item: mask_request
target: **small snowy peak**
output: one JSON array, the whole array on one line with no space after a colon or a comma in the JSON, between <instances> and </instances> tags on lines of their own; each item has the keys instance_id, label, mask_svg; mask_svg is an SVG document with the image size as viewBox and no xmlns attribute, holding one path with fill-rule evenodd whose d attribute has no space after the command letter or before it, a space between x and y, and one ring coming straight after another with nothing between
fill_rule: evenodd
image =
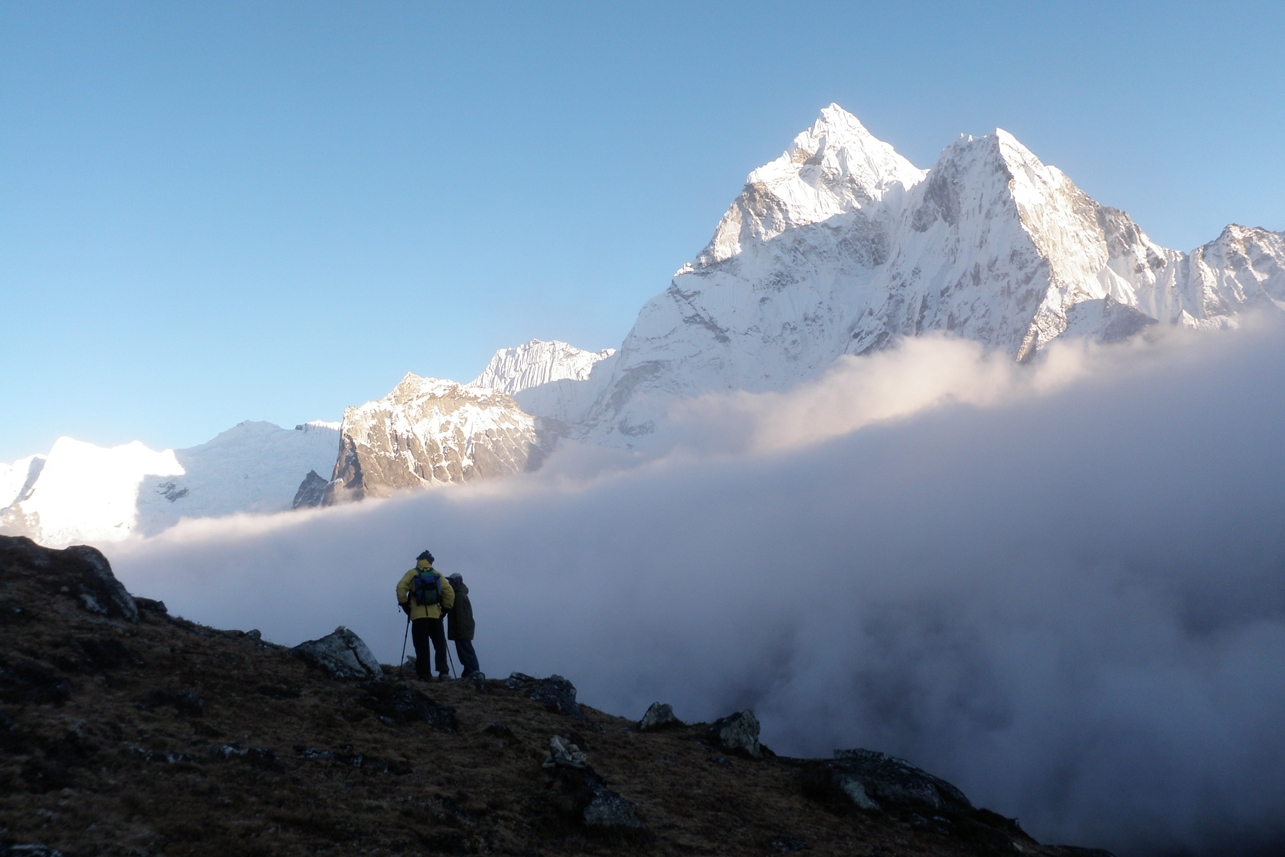
<instances>
[{"instance_id":1,"label":"small snowy peak","mask_svg":"<svg viewBox=\"0 0 1285 857\"><path fill-rule=\"evenodd\" d=\"M587 380L596 364L615 353L615 349L604 349L600 351L587 351L563 342L534 339L522 345L498 350L482 373L470 385L496 390L513 395L532 388L562 380L581 381Z\"/></svg>"},{"instance_id":2,"label":"small snowy peak","mask_svg":"<svg viewBox=\"0 0 1285 857\"><path fill-rule=\"evenodd\" d=\"M0 523L5 531L28 536L48 546L63 547L76 542L112 542L128 537L136 529L140 487L146 478L182 476L185 472L172 450L157 452L137 441L108 449L62 436L55 442L27 497L5 509Z\"/></svg>"},{"instance_id":3,"label":"small snowy peak","mask_svg":"<svg viewBox=\"0 0 1285 857\"><path fill-rule=\"evenodd\" d=\"M534 417L524 412L509 394L488 388L407 374L385 398L346 409L340 433L339 455L326 496L326 504L377 496L387 496L398 491L519 473L539 464Z\"/></svg>"},{"instance_id":4,"label":"small snowy peak","mask_svg":"<svg viewBox=\"0 0 1285 857\"><path fill-rule=\"evenodd\" d=\"M795 137L792 147L775 160L751 172L741 195L735 200L721 220L710 243L691 265L685 266L679 273L715 264L736 256L749 244L770 240L789 229L821 222L842 214L860 211L920 182L926 174L897 153L892 146L872 136L852 114L833 104L821 111L821 116L811 128Z\"/></svg>"}]
</instances>

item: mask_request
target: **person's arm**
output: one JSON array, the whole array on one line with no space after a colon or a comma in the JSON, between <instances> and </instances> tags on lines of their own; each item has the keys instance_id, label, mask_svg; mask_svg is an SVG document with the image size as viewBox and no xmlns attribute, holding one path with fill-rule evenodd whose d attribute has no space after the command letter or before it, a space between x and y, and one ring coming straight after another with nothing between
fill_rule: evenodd
<instances>
[{"instance_id":1,"label":"person's arm","mask_svg":"<svg viewBox=\"0 0 1285 857\"><path fill-rule=\"evenodd\" d=\"M454 606L455 598L455 593L453 588L445 576L440 578L442 593L442 606L443 610L449 610Z\"/></svg>"},{"instance_id":2,"label":"person's arm","mask_svg":"<svg viewBox=\"0 0 1285 857\"><path fill-rule=\"evenodd\" d=\"M406 573L397 585L396 590L398 603L404 606L404 608L409 607L409 594L410 584L414 574L414 569Z\"/></svg>"}]
</instances>

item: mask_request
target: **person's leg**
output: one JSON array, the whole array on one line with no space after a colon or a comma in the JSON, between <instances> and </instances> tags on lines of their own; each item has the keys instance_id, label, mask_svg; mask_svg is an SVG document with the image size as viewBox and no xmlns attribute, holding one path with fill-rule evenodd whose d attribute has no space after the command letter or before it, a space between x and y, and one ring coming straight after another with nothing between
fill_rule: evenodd
<instances>
[{"instance_id":1,"label":"person's leg","mask_svg":"<svg viewBox=\"0 0 1285 857\"><path fill-rule=\"evenodd\" d=\"M432 678L432 671L429 658L430 654L429 641L431 620L426 618L412 620L412 640L416 658L416 674L421 679L427 680Z\"/></svg>"},{"instance_id":2,"label":"person's leg","mask_svg":"<svg viewBox=\"0 0 1285 857\"><path fill-rule=\"evenodd\" d=\"M429 631L435 651L435 666L439 676L449 676L447 645L442 618L432 619L426 619L429 624Z\"/></svg>"},{"instance_id":3,"label":"person's leg","mask_svg":"<svg viewBox=\"0 0 1285 857\"><path fill-rule=\"evenodd\" d=\"M462 669L461 677L465 677L471 675L472 673L480 671L478 660L471 640L461 640L457 639L455 643Z\"/></svg>"}]
</instances>

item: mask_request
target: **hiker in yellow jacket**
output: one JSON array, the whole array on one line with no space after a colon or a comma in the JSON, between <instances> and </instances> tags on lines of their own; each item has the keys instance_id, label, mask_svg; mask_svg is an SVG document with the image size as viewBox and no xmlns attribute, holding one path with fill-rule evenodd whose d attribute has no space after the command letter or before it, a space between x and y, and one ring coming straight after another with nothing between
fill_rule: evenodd
<instances>
[{"instance_id":1,"label":"hiker in yellow jacket","mask_svg":"<svg viewBox=\"0 0 1285 857\"><path fill-rule=\"evenodd\" d=\"M433 672L429 665L429 642L431 638L438 681L449 680L447 644L443 628L443 614L454 606L455 594L449 582L433 568L434 556L426 549L417 558L416 567L407 571L397 586L397 600L411 620L412 637L416 658L416 674L422 681L433 681Z\"/></svg>"}]
</instances>

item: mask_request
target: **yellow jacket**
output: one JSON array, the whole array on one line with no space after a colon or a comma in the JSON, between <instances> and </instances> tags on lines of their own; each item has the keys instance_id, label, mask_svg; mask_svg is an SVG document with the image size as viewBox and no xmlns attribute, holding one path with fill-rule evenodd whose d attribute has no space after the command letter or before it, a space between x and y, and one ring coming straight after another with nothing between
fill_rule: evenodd
<instances>
[{"instance_id":1,"label":"yellow jacket","mask_svg":"<svg viewBox=\"0 0 1285 857\"><path fill-rule=\"evenodd\" d=\"M422 570L432 569L432 565L426 560L418 560L416 567L407 571L396 587L398 603L405 605L410 598L411 610L409 615L412 620L424 618L439 619L442 615L442 607L449 609L454 605L455 593L445 576L441 576L440 580L441 588L441 604L423 605L416 603L410 597L412 582L413 578Z\"/></svg>"}]
</instances>

